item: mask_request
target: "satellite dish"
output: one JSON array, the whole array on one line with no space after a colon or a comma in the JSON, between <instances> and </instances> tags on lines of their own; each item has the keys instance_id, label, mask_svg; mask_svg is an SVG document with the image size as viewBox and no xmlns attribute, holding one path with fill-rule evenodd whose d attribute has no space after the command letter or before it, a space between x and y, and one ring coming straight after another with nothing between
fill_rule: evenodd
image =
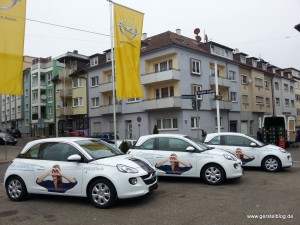
<instances>
[{"instance_id":1,"label":"satellite dish","mask_svg":"<svg viewBox=\"0 0 300 225\"><path fill-rule=\"evenodd\" d=\"M197 29L194 29L194 34L198 35L200 33L200 29L199 28L195 28Z\"/></svg>"},{"instance_id":2,"label":"satellite dish","mask_svg":"<svg viewBox=\"0 0 300 225\"><path fill-rule=\"evenodd\" d=\"M41 94L41 98L42 100L46 100L47 97L44 93L42 96Z\"/></svg>"},{"instance_id":3,"label":"satellite dish","mask_svg":"<svg viewBox=\"0 0 300 225\"><path fill-rule=\"evenodd\" d=\"M234 53L239 53L239 49L237 48L235 48Z\"/></svg>"}]
</instances>

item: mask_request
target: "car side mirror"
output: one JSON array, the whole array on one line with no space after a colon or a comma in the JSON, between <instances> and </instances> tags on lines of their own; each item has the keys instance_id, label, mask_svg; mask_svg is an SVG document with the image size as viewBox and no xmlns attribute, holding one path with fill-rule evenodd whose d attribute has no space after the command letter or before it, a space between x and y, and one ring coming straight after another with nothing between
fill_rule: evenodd
<instances>
[{"instance_id":1,"label":"car side mirror","mask_svg":"<svg viewBox=\"0 0 300 225\"><path fill-rule=\"evenodd\" d=\"M191 146L190 146L186 148L186 151L189 152L194 152L195 150L195 148Z\"/></svg>"},{"instance_id":2,"label":"car side mirror","mask_svg":"<svg viewBox=\"0 0 300 225\"><path fill-rule=\"evenodd\" d=\"M77 154L72 154L74 155L70 155L67 159L67 161L73 161L74 162L78 161L78 162L82 160L81 156Z\"/></svg>"},{"instance_id":3,"label":"car side mirror","mask_svg":"<svg viewBox=\"0 0 300 225\"><path fill-rule=\"evenodd\" d=\"M257 144L253 142L249 145L252 147L256 147L257 145Z\"/></svg>"}]
</instances>

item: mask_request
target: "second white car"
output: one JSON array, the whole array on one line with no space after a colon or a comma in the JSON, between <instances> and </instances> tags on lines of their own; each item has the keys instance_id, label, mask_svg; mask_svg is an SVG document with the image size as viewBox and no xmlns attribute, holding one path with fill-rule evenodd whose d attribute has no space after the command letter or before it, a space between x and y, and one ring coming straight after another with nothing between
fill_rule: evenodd
<instances>
[{"instance_id":1,"label":"second white car","mask_svg":"<svg viewBox=\"0 0 300 225\"><path fill-rule=\"evenodd\" d=\"M152 135L141 136L133 148L128 151L128 154L135 156L141 157L149 161L156 169L158 176L164 176L201 177L207 184L221 184L225 179L238 178L243 175L243 170L241 166L241 160L237 159L233 154L220 150L209 147L201 142L201 141L185 135L175 134L156 134Z\"/></svg>"}]
</instances>

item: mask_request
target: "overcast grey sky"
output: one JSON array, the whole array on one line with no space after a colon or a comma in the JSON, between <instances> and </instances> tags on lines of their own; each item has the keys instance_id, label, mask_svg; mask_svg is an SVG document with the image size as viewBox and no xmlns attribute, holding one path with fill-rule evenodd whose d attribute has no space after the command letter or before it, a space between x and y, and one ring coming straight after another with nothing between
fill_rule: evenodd
<instances>
[{"instance_id":1,"label":"overcast grey sky","mask_svg":"<svg viewBox=\"0 0 300 225\"><path fill-rule=\"evenodd\" d=\"M116 0L115 2L144 13L143 33L147 33L149 37L169 30L174 32L179 27L183 35L194 39L194 28L201 28L200 36L203 37L204 31L208 35L208 39L245 53L252 57L262 58L266 61L280 68L294 67L300 71L300 32L294 29L295 25L300 23L300 0L294 0L177 0ZM24 54L37 57L56 57L69 51L78 50L80 54L90 55L110 49L110 17L109 2L105 0L27 0L27 16ZM84 30L99 33L105 35L92 34L48 25L31 21L35 20Z\"/></svg>"}]
</instances>

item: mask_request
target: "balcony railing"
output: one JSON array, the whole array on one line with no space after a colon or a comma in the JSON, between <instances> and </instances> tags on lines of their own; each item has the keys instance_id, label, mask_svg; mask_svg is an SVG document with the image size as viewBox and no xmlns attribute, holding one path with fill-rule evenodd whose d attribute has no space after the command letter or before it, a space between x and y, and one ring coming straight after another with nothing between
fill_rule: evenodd
<instances>
[{"instance_id":1,"label":"balcony railing","mask_svg":"<svg viewBox=\"0 0 300 225\"><path fill-rule=\"evenodd\" d=\"M100 114L104 115L105 114L113 114L114 111L113 106L114 105L107 105L105 106L100 106ZM122 111L122 106L121 104L117 104L116 103L115 108L116 113L121 113Z\"/></svg>"},{"instance_id":2,"label":"balcony railing","mask_svg":"<svg viewBox=\"0 0 300 225\"><path fill-rule=\"evenodd\" d=\"M68 88L66 89L60 89L59 93L60 95L60 97L65 97L72 96L72 89Z\"/></svg>"},{"instance_id":3,"label":"balcony railing","mask_svg":"<svg viewBox=\"0 0 300 225\"><path fill-rule=\"evenodd\" d=\"M69 78L72 79L68 76L74 72L76 71L73 69L68 68L60 72L59 73L59 78L65 78L65 79Z\"/></svg>"},{"instance_id":4,"label":"balcony railing","mask_svg":"<svg viewBox=\"0 0 300 225\"><path fill-rule=\"evenodd\" d=\"M218 85L220 86L227 87L231 87L231 82L230 80L226 78L218 77ZM216 85L215 78L214 76L210 76L210 80L208 81L210 81L210 85Z\"/></svg>"},{"instance_id":5,"label":"balcony railing","mask_svg":"<svg viewBox=\"0 0 300 225\"><path fill-rule=\"evenodd\" d=\"M112 82L108 82L110 83L103 83L99 85L99 92L101 93L111 91L113 90L113 87Z\"/></svg>"},{"instance_id":6,"label":"balcony railing","mask_svg":"<svg viewBox=\"0 0 300 225\"><path fill-rule=\"evenodd\" d=\"M164 71L153 73L145 74L141 76L141 84L147 84L159 82L163 81L180 80L180 71L178 70L166 70L168 71Z\"/></svg>"},{"instance_id":7,"label":"balcony railing","mask_svg":"<svg viewBox=\"0 0 300 225\"><path fill-rule=\"evenodd\" d=\"M232 108L232 104L234 104L230 101L228 101L220 100L219 103L219 109L222 110L231 110ZM215 100L211 100L211 109L216 109L216 102Z\"/></svg>"},{"instance_id":8,"label":"balcony railing","mask_svg":"<svg viewBox=\"0 0 300 225\"><path fill-rule=\"evenodd\" d=\"M63 107L59 109L59 112L60 116L71 115L73 114L73 107L71 106L66 106L68 107Z\"/></svg>"},{"instance_id":9,"label":"balcony railing","mask_svg":"<svg viewBox=\"0 0 300 225\"><path fill-rule=\"evenodd\" d=\"M166 98L156 99L144 100L142 104L143 105L143 109L146 110L164 109L167 108L181 108L182 106L182 101L181 97L168 97Z\"/></svg>"}]
</instances>

